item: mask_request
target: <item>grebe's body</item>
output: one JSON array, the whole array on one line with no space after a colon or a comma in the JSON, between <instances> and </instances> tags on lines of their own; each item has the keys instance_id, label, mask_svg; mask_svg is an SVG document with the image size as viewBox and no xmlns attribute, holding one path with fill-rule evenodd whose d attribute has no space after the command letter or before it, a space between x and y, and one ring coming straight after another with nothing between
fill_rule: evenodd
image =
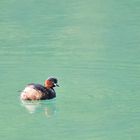
<instances>
[{"instance_id":1,"label":"grebe's body","mask_svg":"<svg viewBox=\"0 0 140 140\"><path fill-rule=\"evenodd\" d=\"M56 97L56 94L54 88L55 86L59 86L57 84L57 79L55 78L49 78L45 81L45 85L44 86L40 84L36 84L32 83L27 85L23 91L21 92L21 96L20 96L22 100L41 100L52 99Z\"/></svg>"}]
</instances>

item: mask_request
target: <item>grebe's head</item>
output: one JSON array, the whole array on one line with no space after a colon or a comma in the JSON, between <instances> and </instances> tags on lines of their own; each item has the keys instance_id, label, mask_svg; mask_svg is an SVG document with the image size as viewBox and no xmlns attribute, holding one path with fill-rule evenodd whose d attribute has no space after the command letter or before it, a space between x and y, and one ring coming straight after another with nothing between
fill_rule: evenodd
<instances>
[{"instance_id":1,"label":"grebe's head","mask_svg":"<svg viewBox=\"0 0 140 140\"><path fill-rule=\"evenodd\" d=\"M48 88L52 88L57 86L58 87L60 86L57 84L58 82L57 78L51 77L49 77L45 82L45 87Z\"/></svg>"}]
</instances>

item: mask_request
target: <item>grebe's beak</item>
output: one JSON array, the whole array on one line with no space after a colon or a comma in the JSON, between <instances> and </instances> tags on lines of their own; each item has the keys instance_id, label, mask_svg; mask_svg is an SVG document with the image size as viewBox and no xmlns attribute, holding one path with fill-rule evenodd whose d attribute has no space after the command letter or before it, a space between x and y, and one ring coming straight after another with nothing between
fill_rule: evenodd
<instances>
[{"instance_id":1,"label":"grebe's beak","mask_svg":"<svg viewBox=\"0 0 140 140\"><path fill-rule=\"evenodd\" d=\"M60 86L56 83L54 83L55 88L56 87L58 87Z\"/></svg>"}]
</instances>

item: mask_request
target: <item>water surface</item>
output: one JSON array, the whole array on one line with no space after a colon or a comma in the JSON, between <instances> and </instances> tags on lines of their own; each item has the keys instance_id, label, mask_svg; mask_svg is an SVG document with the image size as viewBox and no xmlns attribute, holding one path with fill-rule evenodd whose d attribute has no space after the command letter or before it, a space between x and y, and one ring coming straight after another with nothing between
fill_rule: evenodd
<instances>
[{"instance_id":1,"label":"water surface","mask_svg":"<svg viewBox=\"0 0 140 140\"><path fill-rule=\"evenodd\" d=\"M1 0L0 3L0 81L0 108L1 112L0 119L0 135L3 140L32 140L47 140L45 139L56 140L60 139L63 140L115 140L140 140L139 118L140 114L139 108L140 74L140 45L140 18L139 14L140 8L140 2L137 0L117 0L119 1L111 0L104 1L102 0L63 0L59 1L53 0L28 0ZM32 82L43 84L45 79L51 75L59 78L59 83L61 87L56 89L57 95L57 99L50 101L26 102L22 102L18 99L20 94L18 91L23 89L26 84Z\"/></svg>"}]
</instances>

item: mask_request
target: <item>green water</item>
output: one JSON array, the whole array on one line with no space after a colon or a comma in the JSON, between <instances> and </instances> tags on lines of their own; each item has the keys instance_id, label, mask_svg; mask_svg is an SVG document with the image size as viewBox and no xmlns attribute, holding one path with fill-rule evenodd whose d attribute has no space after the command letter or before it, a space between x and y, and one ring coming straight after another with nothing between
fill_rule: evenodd
<instances>
[{"instance_id":1,"label":"green water","mask_svg":"<svg viewBox=\"0 0 140 140\"><path fill-rule=\"evenodd\" d=\"M140 29L140 0L63 0L59 1L55 0L1 0L0 3L0 109L1 113L0 118L0 139L5 140L140 140L140 135L139 133L140 129L139 125L140 119L139 99L140 83ZM61 87L56 89L57 95L57 99L50 101L32 102L22 103L19 99L20 94L18 91L23 89L26 84L32 82L43 84L45 79L52 75L58 77L59 83Z\"/></svg>"}]
</instances>

